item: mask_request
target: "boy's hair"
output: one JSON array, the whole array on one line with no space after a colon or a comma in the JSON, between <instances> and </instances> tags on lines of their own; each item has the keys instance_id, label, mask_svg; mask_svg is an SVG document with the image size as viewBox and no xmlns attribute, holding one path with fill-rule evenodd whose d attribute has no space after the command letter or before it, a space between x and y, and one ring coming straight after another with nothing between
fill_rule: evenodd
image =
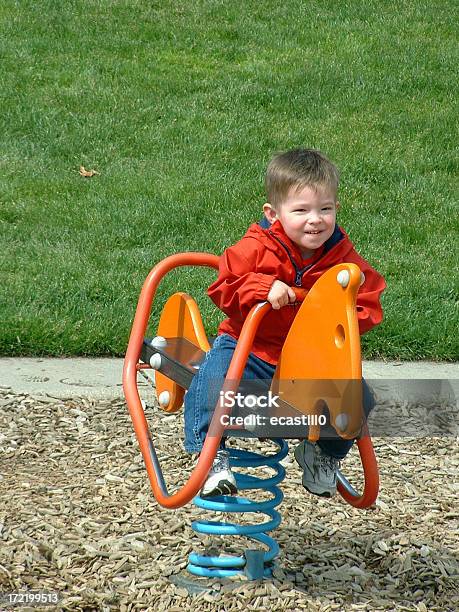
<instances>
[{"instance_id":1,"label":"boy's hair","mask_svg":"<svg viewBox=\"0 0 459 612\"><path fill-rule=\"evenodd\" d=\"M336 197L339 181L339 172L336 166L324 155L320 151L312 149L297 149L277 154L273 157L268 166L265 181L268 202L276 209L286 197L291 187L296 186L298 190L307 187L327 186L333 189Z\"/></svg>"}]
</instances>

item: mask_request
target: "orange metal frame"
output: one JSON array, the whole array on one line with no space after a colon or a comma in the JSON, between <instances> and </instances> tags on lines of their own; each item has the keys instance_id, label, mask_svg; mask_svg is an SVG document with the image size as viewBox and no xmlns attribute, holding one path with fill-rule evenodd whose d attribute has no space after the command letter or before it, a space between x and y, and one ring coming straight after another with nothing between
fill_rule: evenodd
<instances>
[{"instance_id":1,"label":"orange metal frame","mask_svg":"<svg viewBox=\"0 0 459 612\"><path fill-rule=\"evenodd\" d=\"M167 257L154 267L146 279L142 288L135 315L125 359L123 373L123 387L128 407L150 482L153 493L159 504L167 508L178 508L189 502L198 492L206 479L225 429L222 423L222 416L231 412L231 408L219 405L215 409L199 459L187 482L175 493L169 494L151 436L138 391L137 384L137 372L146 364L138 364L154 297L158 286L163 277L174 268L186 266L203 266L218 269L219 256L206 253L182 253ZM223 387L223 391L237 391L259 324L271 307L269 303L266 302L253 306L245 321ZM366 430L363 435L357 442L365 475L365 486L363 494L359 497L351 494L339 482L338 490L347 502L358 508L366 508L373 504L378 494L379 482L377 463L369 434ZM304 290L297 289L296 294L299 301L303 300L306 294Z\"/></svg>"}]
</instances>

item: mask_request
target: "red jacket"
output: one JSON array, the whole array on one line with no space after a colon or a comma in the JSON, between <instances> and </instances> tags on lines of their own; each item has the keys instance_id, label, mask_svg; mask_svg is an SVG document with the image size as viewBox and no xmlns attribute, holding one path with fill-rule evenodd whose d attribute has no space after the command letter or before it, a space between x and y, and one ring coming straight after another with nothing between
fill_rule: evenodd
<instances>
[{"instance_id":1,"label":"red jacket","mask_svg":"<svg viewBox=\"0 0 459 612\"><path fill-rule=\"evenodd\" d=\"M344 262L356 263L365 275L365 281L358 291L357 310L360 333L363 334L382 321L382 311L379 298L386 285L382 276L375 270L356 252L352 243L344 231L336 225L333 235L311 258L304 260L299 250L286 235L279 220L268 227L263 227L263 223L251 225L243 238L224 252L220 258L218 279L208 288L208 296L229 317L220 324L218 334L226 333L238 340L244 320L253 305L266 300L274 280L278 279L291 286L300 286L309 290L319 277L332 266ZM277 364L285 338L300 306L292 304L269 312L261 322L251 352L269 363Z\"/></svg>"}]
</instances>

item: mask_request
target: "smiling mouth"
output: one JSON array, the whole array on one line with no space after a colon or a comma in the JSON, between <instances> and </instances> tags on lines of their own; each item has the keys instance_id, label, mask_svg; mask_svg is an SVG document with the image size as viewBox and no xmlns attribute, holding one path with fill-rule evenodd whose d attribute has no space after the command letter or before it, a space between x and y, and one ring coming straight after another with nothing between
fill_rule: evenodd
<instances>
[{"instance_id":1,"label":"smiling mouth","mask_svg":"<svg viewBox=\"0 0 459 612\"><path fill-rule=\"evenodd\" d=\"M304 233L309 234L315 235L321 233L321 230L317 231L310 231Z\"/></svg>"}]
</instances>

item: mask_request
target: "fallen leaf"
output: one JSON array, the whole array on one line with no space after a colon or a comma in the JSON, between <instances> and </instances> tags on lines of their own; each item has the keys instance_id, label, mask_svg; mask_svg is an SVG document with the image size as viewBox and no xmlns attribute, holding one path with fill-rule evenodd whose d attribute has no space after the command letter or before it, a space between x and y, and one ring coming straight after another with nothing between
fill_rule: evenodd
<instances>
[{"instance_id":1,"label":"fallen leaf","mask_svg":"<svg viewBox=\"0 0 459 612\"><path fill-rule=\"evenodd\" d=\"M84 166L80 166L79 170L79 174L82 176L87 178L92 177L95 175L99 175L100 173L95 170L86 170Z\"/></svg>"}]
</instances>

